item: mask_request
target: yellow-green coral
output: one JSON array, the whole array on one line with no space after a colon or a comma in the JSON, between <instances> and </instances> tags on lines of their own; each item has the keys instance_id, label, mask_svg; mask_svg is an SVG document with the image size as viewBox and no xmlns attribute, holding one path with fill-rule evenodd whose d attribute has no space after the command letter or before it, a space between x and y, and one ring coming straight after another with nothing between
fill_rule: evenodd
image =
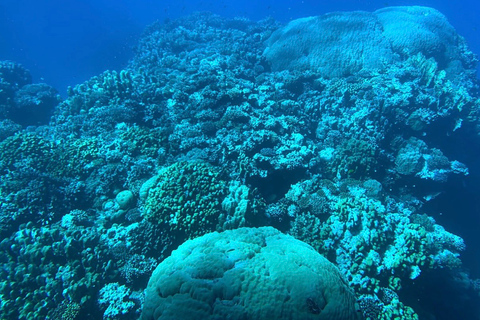
<instances>
[{"instance_id":1,"label":"yellow-green coral","mask_svg":"<svg viewBox=\"0 0 480 320\"><path fill-rule=\"evenodd\" d=\"M23 132L21 132L7 138L0 143L0 167L12 169L14 164L18 161L28 162L29 165L38 170L44 171L52 168L56 165L55 158L54 145L50 142L37 135Z\"/></svg>"},{"instance_id":2,"label":"yellow-green coral","mask_svg":"<svg viewBox=\"0 0 480 320\"><path fill-rule=\"evenodd\" d=\"M94 168L102 164L102 160L99 143L97 139L92 137L93 138L83 138L77 139L72 142L66 142L62 144L62 150L59 155L61 160L65 165L63 169L63 175L68 176L72 176L85 174L89 172Z\"/></svg>"},{"instance_id":3,"label":"yellow-green coral","mask_svg":"<svg viewBox=\"0 0 480 320\"><path fill-rule=\"evenodd\" d=\"M159 156L159 149L166 148L168 135L166 130L158 129L149 129L144 127L138 126L130 126L125 131L120 134L120 138L124 141L128 141L132 143L133 152L137 154L155 158Z\"/></svg>"},{"instance_id":4,"label":"yellow-green coral","mask_svg":"<svg viewBox=\"0 0 480 320\"><path fill-rule=\"evenodd\" d=\"M205 163L195 162L179 162L168 167L159 174L149 188L147 196L145 200L143 213L148 221L165 226L171 232L182 232L188 237L194 237L216 229L217 221L222 209L221 204L227 193L227 184L221 177L219 169Z\"/></svg>"},{"instance_id":5,"label":"yellow-green coral","mask_svg":"<svg viewBox=\"0 0 480 320\"><path fill-rule=\"evenodd\" d=\"M340 163L336 163L338 168L342 168L346 171L339 173L344 177L349 177L362 178L370 175L376 167L378 148L373 142L352 138L343 142L337 149L339 153Z\"/></svg>"},{"instance_id":6,"label":"yellow-green coral","mask_svg":"<svg viewBox=\"0 0 480 320\"><path fill-rule=\"evenodd\" d=\"M411 320L418 320L419 318L418 316L412 308L403 304L402 302L395 298L388 304L384 306L382 311L378 318L380 320L390 320L394 319Z\"/></svg>"},{"instance_id":7,"label":"yellow-green coral","mask_svg":"<svg viewBox=\"0 0 480 320\"><path fill-rule=\"evenodd\" d=\"M21 132L13 136L9 137L0 143L0 166L3 168L13 169L16 162L21 161L30 167L44 173L49 173L55 176L63 177L68 176L73 176L88 172L92 168L99 165L102 161L100 156L98 144L96 138L83 138L70 141L65 141L60 144L56 144L37 135L23 132Z\"/></svg>"}]
</instances>

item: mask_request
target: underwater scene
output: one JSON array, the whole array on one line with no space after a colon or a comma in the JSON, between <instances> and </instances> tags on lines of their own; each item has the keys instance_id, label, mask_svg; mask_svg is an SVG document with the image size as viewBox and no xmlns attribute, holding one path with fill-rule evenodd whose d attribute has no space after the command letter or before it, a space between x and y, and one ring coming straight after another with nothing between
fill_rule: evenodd
<instances>
[{"instance_id":1,"label":"underwater scene","mask_svg":"<svg viewBox=\"0 0 480 320\"><path fill-rule=\"evenodd\" d=\"M14 319L91 320L389 320L480 320L480 98L477 54L442 12L430 6L386 6L373 10L336 11L281 21L265 14L260 20L199 10L151 23L138 35L127 63L118 69L108 68L63 90L36 76L39 66L0 56L0 320Z\"/></svg>"}]
</instances>

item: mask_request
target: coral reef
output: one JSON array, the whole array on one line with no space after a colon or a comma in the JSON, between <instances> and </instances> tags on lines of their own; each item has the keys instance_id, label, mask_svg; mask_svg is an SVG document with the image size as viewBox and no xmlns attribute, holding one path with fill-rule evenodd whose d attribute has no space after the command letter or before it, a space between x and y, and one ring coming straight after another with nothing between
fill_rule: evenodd
<instances>
[{"instance_id":1,"label":"coral reef","mask_svg":"<svg viewBox=\"0 0 480 320\"><path fill-rule=\"evenodd\" d=\"M144 33L128 66L121 71L107 71L69 89L67 98L59 102L56 92L47 85L33 83L27 69L11 61L0 62L0 224L1 246L0 317L20 319L137 319L142 311L143 293L152 271L182 243L214 231L271 226L308 244L336 266L355 294L367 319L442 319L443 314L460 319L478 319L478 280L470 279L461 258L469 244L443 224L437 204L451 190L464 185L477 171L480 102L475 56L441 13L424 7L385 8L372 13L338 13L294 21L285 26L271 19L254 22L242 18L226 19L206 12L149 26ZM352 46L366 54L375 51L371 59L351 61L354 53L336 49L338 37L319 47L325 37L347 31ZM295 52L309 58L318 51L339 51L323 69L307 68ZM461 306L452 314L431 307L428 292L435 292L438 304ZM315 314L322 303L308 297L302 301L303 310ZM451 219L468 220L468 212L459 206ZM31 119L19 120L14 111L31 113ZM448 297L439 294L453 289L460 293ZM275 237L298 241L269 229ZM311 31L311 26L320 25L326 33ZM302 250L317 254L309 246L301 245ZM402 28L402 39L391 31ZM381 53L386 63L376 64ZM371 26L384 26L370 34ZM283 43L303 44L294 48ZM306 41L315 35L317 42Z\"/></svg>"}]
</instances>

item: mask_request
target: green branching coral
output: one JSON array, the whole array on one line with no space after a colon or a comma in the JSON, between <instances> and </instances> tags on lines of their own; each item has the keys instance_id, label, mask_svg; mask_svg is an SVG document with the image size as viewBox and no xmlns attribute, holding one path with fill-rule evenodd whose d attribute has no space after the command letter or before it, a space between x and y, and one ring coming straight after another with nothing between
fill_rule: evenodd
<instances>
[{"instance_id":1,"label":"green branching coral","mask_svg":"<svg viewBox=\"0 0 480 320\"><path fill-rule=\"evenodd\" d=\"M0 271L0 277L9 281L0 281L0 314L6 319L21 319L30 320L39 319L72 320L77 319L82 306L88 305L96 295L104 280L107 271L113 263L97 256L107 257L109 248L98 244L98 238L99 230L92 227L85 228L81 231L76 227L61 226L52 224L51 228L35 227L32 222L22 226L18 232L0 242L0 258L4 267Z\"/></svg>"},{"instance_id":2,"label":"green branching coral","mask_svg":"<svg viewBox=\"0 0 480 320\"><path fill-rule=\"evenodd\" d=\"M37 170L42 173L49 174L55 177L68 177L83 176L88 173L94 168L102 164L102 160L99 142L97 138L83 138L63 141L62 143L56 144L46 139L34 134L21 132L13 136L9 137L0 143L0 168L13 170L22 160L22 165Z\"/></svg>"},{"instance_id":3,"label":"green branching coral","mask_svg":"<svg viewBox=\"0 0 480 320\"><path fill-rule=\"evenodd\" d=\"M194 237L216 229L217 221L222 209L222 202L228 191L227 183L223 178L219 169L205 163L193 162L178 162L166 168L152 180L149 180L150 187L144 187L148 189L143 211L144 216L148 221L165 226L169 231L174 233L179 232L184 234L188 237Z\"/></svg>"},{"instance_id":4,"label":"green branching coral","mask_svg":"<svg viewBox=\"0 0 480 320\"><path fill-rule=\"evenodd\" d=\"M377 295L361 295L358 300L359 306L365 319L370 320L387 320L391 319L414 320L418 320L419 318L412 308L404 305L399 299L397 294L392 290L386 288L382 288Z\"/></svg>"},{"instance_id":5,"label":"green branching coral","mask_svg":"<svg viewBox=\"0 0 480 320\"><path fill-rule=\"evenodd\" d=\"M226 181L222 171L218 168L203 162L178 162L164 169L156 176L146 181L140 189L139 194L143 215L149 223L159 227L178 240L196 237L212 231L221 231L246 226L258 226L265 208L265 203L256 190L251 189L238 181Z\"/></svg>"},{"instance_id":6,"label":"green branching coral","mask_svg":"<svg viewBox=\"0 0 480 320\"><path fill-rule=\"evenodd\" d=\"M92 171L95 168L105 163L102 157L101 158L100 144L97 138L92 137L90 138L81 138L71 141L63 143L60 148L63 150L59 154L61 160L65 165L63 174L66 176L84 176Z\"/></svg>"},{"instance_id":7,"label":"green branching coral","mask_svg":"<svg viewBox=\"0 0 480 320\"><path fill-rule=\"evenodd\" d=\"M38 170L44 171L53 169L56 165L54 148L53 144L37 135L21 132L13 136L9 137L0 143L0 167L4 169L13 169L16 162L21 161L28 162L29 165Z\"/></svg>"},{"instance_id":8,"label":"green branching coral","mask_svg":"<svg viewBox=\"0 0 480 320\"><path fill-rule=\"evenodd\" d=\"M54 310L50 318L53 320L73 320L77 319L81 309L81 307L78 303L69 301L65 300L59 304Z\"/></svg>"},{"instance_id":9,"label":"green branching coral","mask_svg":"<svg viewBox=\"0 0 480 320\"><path fill-rule=\"evenodd\" d=\"M130 142L134 154L144 156L156 158L162 153L165 153L168 145L168 133L166 129L159 128L155 129L149 129L145 127L135 125L129 127L123 132L119 136L122 141L126 141Z\"/></svg>"},{"instance_id":10,"label":"green branching coral","mask_svg":"<svg viewBox=\"0 0 480 320\"><path fill-rule=\"evenodd\" d=\"M344 141L336 150L338 153L338 158L333 168L341 168L340 173L342 177L347 177L362 178L370 176L377 166L379 147L375 144L373 139L370 141L352 138Z\"/></svg>"}]
</instances>

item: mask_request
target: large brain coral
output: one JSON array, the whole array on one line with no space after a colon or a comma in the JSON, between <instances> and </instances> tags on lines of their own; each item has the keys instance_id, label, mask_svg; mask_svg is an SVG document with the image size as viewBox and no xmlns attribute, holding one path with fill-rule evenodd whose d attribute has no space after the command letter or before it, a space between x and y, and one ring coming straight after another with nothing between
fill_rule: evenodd
<instances>
[{"instance_id":1,"label":"large brain coral","mask_svg":"<svg viewBox=\"0 0 480 320\"><path fill-rule=\"evenodd\" d=\"M156 268L148 284L142 316L142 320L191 319L227 319L260 320L265 319L316 320L337 319L345 320L359 319L360 315L356 310L355 297L336 267L307 244L283 234L271 227L261 228L241 228L220 233L214 232L184 243Z\"/></svg>"},{"instance_id":2,"label":"large brain coral","mask_svg":"<svg viewBox=\"0 0 480 320\"><path fill-rule=\"evenodd\" d=\"M351 12L336 12L319 16L297 19L274 32L266 42L265 56L272 66L273 70L302 70L307 69L316 71L326 78L349 76L357 73L362 70L381 70L401 57L405 58L420 53L429 58L434 58L441 68L451 69L456 72L473 67L474 61L463 52L464 41L447 21L446 17L436 10L429 7L413 6L411 7L388 7L371 13L359 11Z\"/></svg>"}]
</instances>

